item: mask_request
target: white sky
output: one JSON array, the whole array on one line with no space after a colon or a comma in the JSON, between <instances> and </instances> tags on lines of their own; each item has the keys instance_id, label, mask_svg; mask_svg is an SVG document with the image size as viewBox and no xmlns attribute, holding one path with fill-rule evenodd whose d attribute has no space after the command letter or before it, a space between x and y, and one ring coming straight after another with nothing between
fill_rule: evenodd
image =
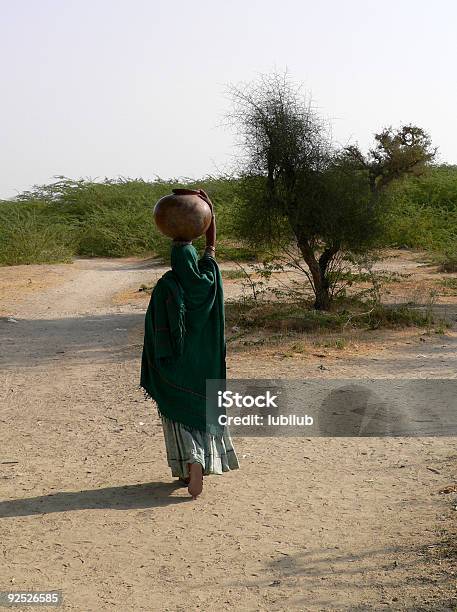
<instances>
[{"instance_id":1,"label":"white sky","mask_svg":"<svg viewBox=\"0 0 457 612\"><path fill-rule=\"evenodd\" d=\"M457 113L457 3L452 0L386 0L380 1L359 0L0 0L0 61L3 89L0 99L1 135L0 158L0 197L10 197L34 184L49 182L56 173L76 177L199 177L230 169L235 152L233 134L221 124L229 103L225 93L226 84L250 80L260 73L286 69L296 81L302 82L325 117L332 119L337 142L357 141L364 149L370 144L373 133L386 125L413 122L428 130L439 149L441 162L457 163L456 117Z\"/></svg>"}]
</instances>

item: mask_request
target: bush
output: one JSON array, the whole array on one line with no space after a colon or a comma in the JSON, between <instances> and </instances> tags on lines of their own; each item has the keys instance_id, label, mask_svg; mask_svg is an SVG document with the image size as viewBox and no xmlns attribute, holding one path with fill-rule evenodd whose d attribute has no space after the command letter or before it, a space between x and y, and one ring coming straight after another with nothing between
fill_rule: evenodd
<instances>
[{"instance_id":1,"label":"bush","mask_svg":"<svg viewBox=\"0 0 457 612\"><path fill-rule=\"evenodd\" d=\"M7 203L0 203L0 265L13 265L37 263L66 262L71 260L76 251L76 226L66 220L55 215L50 207L42 203L22 205L11 205Z\"/></svg>"},{"instance_id":2,"label":"bush","mask_svg":"<svg viewBox=\"0 0 457 612\"><path fill-rule=\"evenodd\" d=\"M107 180L99 182L61 178L50 185L39 186L18 196L17 201L3 202L2 207L0 250L0 264L68 261L73 255L108 257L141 256L155 255L168 261L171 241L159 233L154 224L152 213L154 205L159 198L170 192L173 187L202 187L207 190L215 205L218 222L218 255L228 259L255 258L255 249L247 247L234 237L234 212L237 195L235 187L236 181L224 178L216 179L210 177L196 183L158 180L153 182L130 179ZM204 248L204 237L195 242L197 248Z\"/></svg>"},{"instance_id":3,"label":"bush","mask_svg":"<svg viewBox=\"0 0 457 612\"><path fill-rule=\"evenodd\" d=\"M55 183L35 188L18 196L16 201L0 202L0 265L69 261L74 255L112 257L153 255L168 260L171 242L156 230L152 217L152 210L156 201L175 187L203 187L209 194L215 205L218 229L218 258L237 261L261 259L264 254L261 247L263 234L270 234L273 229L243 197L249 192L241 179L207 177L198 182L160 181L149 182L135 179L106 180L98 182L61 177ZM392 186L389 228L385 240L386 244L426 249L432 252L444 271L457 271L457 168L446 166L431 168L424 177L407 179ZM290 235L279 219L275 219L273 228L287 239ZM204 237L195 242L197 248L204 248Z\"/></svg>"},{"instance_id":4,"label":"bush","mask_svg":"<svg viewBox=\"0 0 457 612\"><path fill-rule=\"evenodd\" d=\"M140 255L156 251L158 243L162 238L151 224L151 213L147 208L139 206L134 203L128 203L125 207L113 208L100 205L93 206L88 212L81 226L79 237L78 255L91 256L121 257L132 255Z\"/></svg>"},{"instance_id":5,"label":"bush","mask_svg":"<svg viewBox=\"0 0 457 612\"><path fill-rule=\"evenodd\" d=\"M438 323L443 329L448 327L449 323L441 319L436 318L430 308L418 308L411 304L403 304L396 306L391 306L358 300L351 303L351 311L347 308L340 308L323 312L312 309L310 303L290 301L270 301L260 302L253 300L236 300L226 302L226 320L228 326L237 326L244 329L309 332L324 331L342 331L347 327L367 329L416 327L423 328Z\"/></svg>"},{"instance_id":6,"label":"bush","mask_svg":"<svg viewBox=\"0 0 457 612\"><path fill-rule=\"evenodd\" d=\"M445 261L447 253L456 252L457 238L457 166L437 166L429 169L423 177L409 177L391 186L390 191L392 205L390 216L389 228L386 240L389 244L423 249L443 254Z\"/></svg>"},{"instance_id":7,"label":"bush","mask_svg":"<svg viewBox=\"0 0 457 612\"><path fill-rule=\"evenodd\" d=\"M449 273L453 273L457 272L457 244L453 243L449 248L444 249L444 252L440 256L440 268L442 272Z\"/></svg>"}]
</instances>

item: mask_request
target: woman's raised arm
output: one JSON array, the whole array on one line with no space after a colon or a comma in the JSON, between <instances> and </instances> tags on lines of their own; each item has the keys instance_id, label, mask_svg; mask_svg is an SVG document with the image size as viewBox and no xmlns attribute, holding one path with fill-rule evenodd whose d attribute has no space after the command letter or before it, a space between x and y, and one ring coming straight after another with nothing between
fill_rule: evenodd
<instances>
[{"instance_id":1,"label":"woman's raised arm","mask_svg":"<svg viewBox=\"0 0 457 612\"><path fill-rule=\"evenodd\" d=\"M212 216L210 225L206 232L206 243L205 252L215 258L216 232L216 224L215 220L214 207L212 201L204 190L199 189L200 196L209 206L211 210Z\"/></svg>"}]
</instances>

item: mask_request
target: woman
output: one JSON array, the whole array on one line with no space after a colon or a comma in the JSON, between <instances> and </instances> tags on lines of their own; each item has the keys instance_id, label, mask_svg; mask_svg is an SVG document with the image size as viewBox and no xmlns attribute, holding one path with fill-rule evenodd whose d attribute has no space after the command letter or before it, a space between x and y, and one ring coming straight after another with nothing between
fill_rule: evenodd
<instances>
[{"instance_id":1,"label":"woman","mask_svg":"<svg viewBox=\"0 0 457 612\"><path fill-rule=\"evenodd\" d=\"M203 475L218 474L240 467L227 429L209 421L206 403L206 379L226 379L225 356L224 307L221 273L215 259L216 225L212 202L204 191L200 189L199 194L210 206L212 213L211 223L206 233L206 248L203 256L199 260L195 247L189 242L174 240L171 253L171 269L160 279L153 291L145 319L145 331L141 371L141 386L157 403L163 427L168 463L174 476L178 477L188 485L189 493L195 500L203 489Z\"/></svg>"}]
</instances>

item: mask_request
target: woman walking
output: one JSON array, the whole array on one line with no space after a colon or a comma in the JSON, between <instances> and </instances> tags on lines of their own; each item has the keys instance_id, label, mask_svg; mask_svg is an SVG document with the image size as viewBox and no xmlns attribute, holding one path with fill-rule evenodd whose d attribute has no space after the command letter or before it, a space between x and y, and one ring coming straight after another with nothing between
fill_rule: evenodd
<instances>
[{"instance_id":1,"label":"woman walking","mask_svg":"<svg viewBox=\"0 0 457 612\"><path fill-rule=\"evenodd\" d=\"M211 223L206 233L206 248L201 259L191 242L174 240L171 252L171 269L158 282L153 291L145 319L145 331L141 370L141 387L156 401L162 421L168 464L174 477L178 477L188 485L188 492L195 500L203 490L203 475L222 473L240 467L227 428L215 427L208 422L206 402L206 379L226 379L223 287L220 271L215 259L216 225L212 202L203 190L199 190L199 195L210 207L212 214Z\"/></svg>"}]
</instances>

